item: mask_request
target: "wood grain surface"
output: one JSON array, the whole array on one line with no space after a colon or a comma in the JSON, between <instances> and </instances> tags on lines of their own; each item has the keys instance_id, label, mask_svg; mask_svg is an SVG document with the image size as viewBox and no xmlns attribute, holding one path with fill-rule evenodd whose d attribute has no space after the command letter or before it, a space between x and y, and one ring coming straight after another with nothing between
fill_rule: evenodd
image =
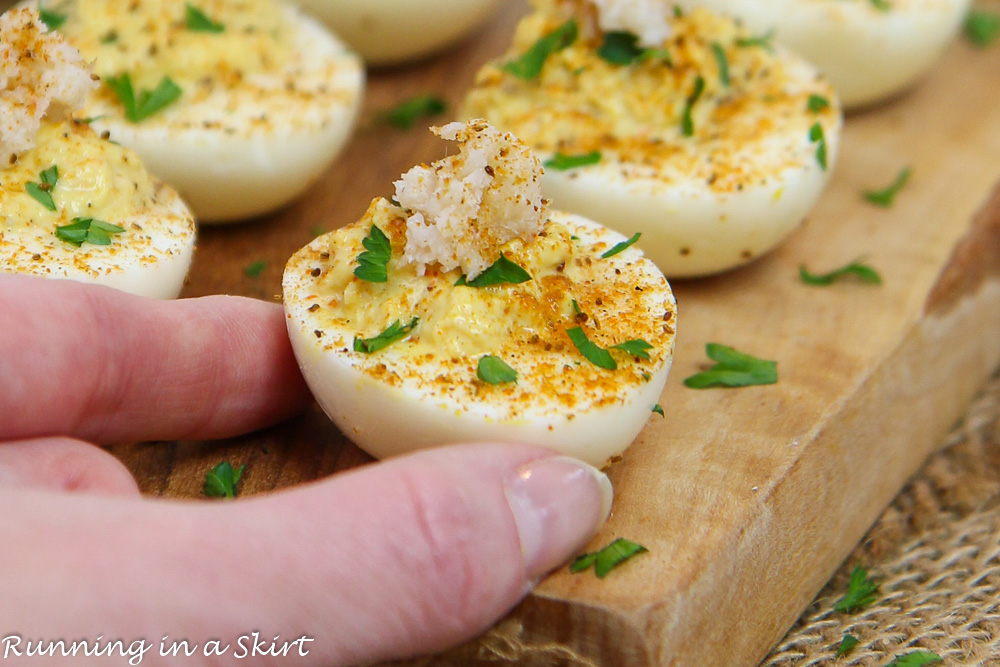
<instances>
[{"instance_id":1,"label":"wood grain surface","mask_svg":"<svg viewBox=\"0 0 1000 667\"><path fill-rule=\"evenodd\" d=\"M674 283L680 310L675 366L661 401L666 417L653 416L635 443L608 471L617 492L612 516L592 547L622 536L640 542L650 550L603 580L559 570L484 637L425 664L722 665L755 665L793 622L909 476L917 469L1000 359L1000 196L991 195L1000 177L1000 50L979 51L959 41L917 88L889 103L849 116L833 183L802 228L776 252L743 269L715 278ZM361 128L338 162L301 201L271 217L229 227L203 229L186 297L222 292L278 300L284 260L316 233L359 219L371 198L391 193L391 181L411 165L443 156L445 146L421 128L402 133L373 122L377 111L418 93L440 93L455 110L478 65L503 50L526 2L507 2L487 28L446 54L409 67L371 73ZM260 493L324 476L369 461L315 408L299 418L262 432L222 442L142 443L111 448L134 472L146 494L198 498L205 471L223 458L246 466L243 494ZM680 381L705 367L704 345L711 340L779 362L779 384L735 390L689 391ZM849 281L826 289L806 286L796 277L800 263L822 272L861 257L882 273L880 288ZM890 210L863 202L860 191L889 184L903 166L912 166L913 178ZM245 276L244 267L260 259L267 263L259 278Z\"/></svg>"}]
</instances>

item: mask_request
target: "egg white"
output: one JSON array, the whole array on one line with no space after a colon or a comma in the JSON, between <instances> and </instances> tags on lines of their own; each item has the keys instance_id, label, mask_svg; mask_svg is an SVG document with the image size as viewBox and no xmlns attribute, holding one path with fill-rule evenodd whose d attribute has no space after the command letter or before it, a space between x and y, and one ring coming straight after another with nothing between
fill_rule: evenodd
<instances>
[{"instance_id":1,"label":"egg white","mask_svg":"<svg viewBox=\"0 0 1000 667\"><path fill-rule=\"evenodd\" d=\"M565 170L547 166L542 182L543 192L556 208L579 214L626 234L641 232L640 247L669 278L698 277L732 269L765 254L799 226L828 183L837 158L843 116L836 96L814 67L781 47L746 46L769 58L744 80L734 71L732 87L718 88L710 101L703 96L692 108L693 136L683 136L679 118L656 118L647 107L681 109L692 87L688 83L670 99L653 98L660 80L644 75L643 90L630 79L643 64L612 66L595 60L595 38L579 47L586 34L583 28L578 42L548 59L558 61L555 71L526 82L505 74L501 67L528 48L523 34L508 54L482 68L464 106L465 117L483 117L529 144L540 158L547 161L558 152L576 155L596 149L601 155L597 164ZM681 44L670 38L663 44L677 62L661 70L664 76L688 76L692 63L679 61L699 43L732 39L733 23L702 12L694 29L725 23L726 35L684 33ZM712 85L721 77L714 58L707 56L696 72ZM825 168L818 158L819 143L810 138L810 128L817 122L823 128L826 157ZM519 30L537 35L539 16L526 18ZM807 107L811 94L824 98L829 107L815 112ZM713 115L726 104L737 105L716 122ZM775 90L781 97L772 103L766 99ZM623 91L633 97L626 102Z\"/></svg>"},{"instance_id":2,"label":"egg white","mask_svg":"<svg viewBox=\"0 0 1000 667\"><path fill-rule=\"evenodd\" d=\"M259 72L246 75L245 85L228 91L219 87L193 101L188 89L179 100L139 123L128 122L118 101L106 92L91 97L77 116L92 117L95 131L109 131L112 139L137 151L151 172L177 189L201 222L237 221L271 212L298 197L319 178L347 142L359 113L365 78L363 65L358 57L316 20L291 7L282 5L282 11L295 28L293 57L280 72Z\"/></svg>"},{"instance_id":3,"label":"egg white","mask_svg":"<svg viewBox=\"0 0 1000 667\"><path fill-rule=\"evenodd\" d=\"M147 209L121 219L106 221L124 228L124 233L113 234L111 244L106 246L84 243L79 247L57 238L54 225L0 225L0 272L19 273L102 285L141 296L159 299L172 299L179 296L192 260L195 244L195 227L192 215L177 193L161 182L156 188L156 202Z\"/></svg>"},{"instance_id":4,"label":"egg white","mask_svg":"<svg viewBox=\"0 0 1000 667\"><path fill-rule=\"evenodd\" d=\"M366 62L373 65L389 65L419 58L444 48L470 33L485 22L499 4L501 0L370 0L347 2L340 0L294 0L300 5L324 22L362 55Z\"/></svg>"},{"instance_id":5,"label":"egg white","mask_svg":"<svg viewBox=\"0 0 1000 667\"><path fill-rule=\"evenodd\" d=\"M283 278L284 303L289 336L304 377L321 407L350 439L376 459L427 447L458 442L513 441L545 446L601 466L628 448L648 419L662 392L673 356L675 317L663 326L665 344L648 365L648 379L621 376L605 385L592 379L626 373L621 367L616 372L591 367L575 348L547 351L526 345L510 363L519 371L515 397L498 386L470 396L469 386L475 381L478 355L460 359L414 358L406 353L407 342L398 342L370 356L351 351L356 331L346 327L333 330L321 314L325 296L317 288L320 274L330 269L330 235L315 239L289 259ZM676 313L675 299L662 275L634 246L610 258L593 261L593 281L612 286L615 269L629 273L643 305L627 317L661 319L665 312ZM550 211L550 218L567 226L583 246L592 245L605 250L625 237L578 216ZM457 367L467 366L467 386L434 381ZM563 370L555 376L534 370L542 362ZM387 376L397 375L400 381L390 383L371 370L380 366ZM606 298L609 310L614 310L614 289L610 287Z\"/></svg>"},{"instance_id":6,"label":"egg white","mask_svg":"<svg viewBox=\"0 0 1000 667\"><path fill-rule=\"evenodd\" d=\"M686 0L678 0L674 3L683 8L705 7L742 19L751 29L762 33L774 29L777 40L810 60L831 80L845 106L854 107L870 104L894 95L909 87L934 64L944 48L957 32L970 5L970 0L887 0L891 7L888 11L881 11L869 0Z\"/></svg>"}]
</instances>

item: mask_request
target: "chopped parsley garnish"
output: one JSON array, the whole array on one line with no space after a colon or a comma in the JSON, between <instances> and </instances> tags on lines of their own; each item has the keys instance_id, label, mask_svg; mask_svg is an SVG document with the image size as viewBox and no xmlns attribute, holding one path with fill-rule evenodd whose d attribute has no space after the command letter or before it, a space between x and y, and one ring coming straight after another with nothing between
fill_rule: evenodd
<instances>
[{"instance_id":1,"label":"chopped parsley garnish","mask_svg":"<svg viewBox=\"0 0 1000 667\"><path fill-rule=\"evenodd\" d=\"M370 282L381 283L387 282L387 265L391 257L391 244L389 239L377 226L372 224L369 235L361 242L365 250L357 256L358 265L354 271L354 275L360 279Z\"/></svg>"},{"instance_id":2,"label":"chopped parsley garnish","mask_svg":"<svg viewBox=\"0 0 1000 667\"><path fill-rule=\"evenodd\" d=\"M39 16L49 29L50 30L56 30L64 24L68 17L67 14L44 8L39 3L38 12Z\"/></svg>"},{"instance_id":3,"label":"chopped parsley garnish","mask_svg":"<svg viewBox=\"0 0 1000 667\"><path fill-rule=\"evenodd\" d=\"M847 594L835 604L834 609L841 612L851 613L871 604L876 600L879 587L868 575L867 571L858 564L851 573Z\"/></svg>"},{"instance_id":4,"label":"chopped parsley garnish","mask_svg":"<svg viewBox=\"0 0 1000 667\"><path fill-rule=\"evenodd\" d=\"M641 236L641 233L637 233L625 241L620 242L601 255L601 259L606 259L618 254L637 242Z\"/></svg>"},{"instance_id":5,"label":"chopped parsley garnish","mask_svg":"<svg viewBox=\"0 0 1000 667\"><path fill-rule=\"evenodd\" d=\"M244 272L249 278L258 278L266 267L266 262L263 260L255 260L249 264L244 268Z\"/></svg>"},{"instance_id":6,"label":"chopped parsley garnish","mask_svg":"<svg viewBox=\"0 0 1000 667\"><path fill-rule=\"evenodd\" d=\"M774 49L772 43L774 36L774 30L772 29L763 35L759 36L754 36L746 38L739 38L735 40L735 44L740 47L759 47L773 53Z\"/></svg>"},{"instance_id":7,"label":"chopped parsley garnish","mask_svg":"<svg viewBox=\"0 0 1000 667\"><path fill-rule=\"evenodd\" d=\"M712 387L741 387L777 383L777 362L760 359L740 352L730 347L710 342L706 346L706 356L717 363L708 370L696 374L685 379L684 383L688 388L701 389Z\"/></svg>"},{"instance_id":8,"label":"chopped parsley garnish","mask_svg":"<svg viewBox=\"0 0 1000 667\"><path fill-rule=\"evenodd\" d=\"M813 113L819 113L825 109L829 108L831 106L829 100L825 97L815 94L811 94L808 99L807 104L807 109Z\"/></svg>"},{"instance_id":9,"label":"chopped parsley garnish","mask_svg":"<svg viewBox=\"0 0 1000 667\"><path fill-rule=\"evenodd\" d=\"M530 80L539 75L548 56L571 45L576 40L578 33L578 26L575 19L570 19L555 30L538 39L526 52L519 57L504 64L501 69L506 72L521 79Z\"/></svg>"},{"instance_id":10,"label":"chopped parsley garnish","mask_svg":"<svg viewBox=\"0 0 1000 667\"><path fill-rule=\"evenodd\" d=\"M885 666L888 667L922 667L926 665L941 662L944 660L935 653L929 651L919 650L900 656Z\"/></svg>"},{"instance_id":11,"label":"chopped parsley garnish","mask_svg":"<svg viewBox=\"0 0 1000 667\"><path fill-rule=\"evenodd\" d=\"M610 349L620 350L626 353L646 360L651 360L648 352L653 346L645 340L639 339L634 339L612 346Z\"/></svg>"},{"instance_id":12,"label":"chopped parsley garnish","mask_svg":"<svg viewBox=\"0 0 1000 667\"><path fill-rule=\"evenodd\" d=\"M887 12L891 10L891 4L886 0L870 0L870 4L876 9L883 12Z\"/></svg>"},{"instance_id":13,"label":"chopped parsley garnish","mask_svg":"<svg viewBox=\"0 0 1000 667\"><path fill-rule=\"evenodd\" d=\"M613 569L637 555L648 551L645 547L624 538L618 538L598 551L581 555L574 560L569 567L571 573L578 573L584 571L593 566L596 576L602 579Z\"/></svg>"},{"instance_id":14,"label":"chopped parsley garnish","mask_svg":"<svg viewBox=\"0 0 1000 667\"><path fill-rule=\"evenodd\" d=\"M842 656L850 652L860 642L854 635L847 634L843 638L837 648L836 653L837 656Z\"/></svg>"},{"instance_id":15,"label":"chopped parsley garnish","mask_svg":"<svg viewBox=\"0 0 1000 667\"><path fill-rule=\"evenodd\" d=\"M59 180L58 167L53 165L39 173L40 183L30 182L26 183L25 188L26 193L50 211L57 211L51 192Z\"/></svg>"},{"instance_id":16,"label":"chopped parsley garnish","mask_svg":"<svg viewBox=\"0 0 1000 667\"><path fill-rule=\"evenodd\" d=\"M694 135L694 124L692 116L693 107L704 92L705 84L704 78L699 74L695 80L693 89L686 101L682 116L682 131L685 137L690 137Z\"/></svg>"},{"instance_id":17,"label":"chopped parsley garnish","mask_svg":"<svg viewBox=\"0 0 1000 667\"><path fill-rule=\"evenodd\" d=\"M886 208L891 206L896 196L907 183L912 173L911 167L905 167L899 173L893 183L881 190L868 190L863 193L864 199L870 203Z\"/></svg>"},{"instance_id":18,"label":"chopped parsley garnish","mask_svg":"<svg viewBox=\"0 0 1000 667\"><path fill-rule=\"evenodd\" d=\"M370 354L382 349L393 343L406 337L418 324L419 318L415 317L406 325L402 325L398 319L378 335L370 339L355 338L353 345L354 351Z\"/></svg>"},{"instance_id":19,"label":"chopped parsley garnish","mask_svg":"<svg viewBox=\"0 0 1000 667\"><path fill-rule=\"evenodd\" d=\"M420 118L432 116L444 113L447 109L447 105L440 97L430 94L426 94L413 97L400 103L393 108L380 112L377 117L379 121L403 130L411 129Z\"/></svg>"},{"instance_id":20,"label":"chopped parsley garnish","mask_svg":"<svg viewBox=\"0 0 1000 667\"><path fill-rule=\"evenodd\" d=\"M225 28L222 24L213 20L197 8L190 3L186 3L185 8L187 30L200 32L223 33Z\"/></svg>"},{"instance_id":21,"label":"chopped parsley garnish","mask_svg":"<svg viewBox=\"0 0 1000 667\"><path fill-rule=\"evenodd\" d=\"M77 119L73 119L74 122L80 124L89 124L107 117L106 115L99 115Z\"/></svg>"},{"instance_id":22,"label":"chopped parsley garnish","mask_svg":"<svg viewBox=\"0 0 1000 667\"><path fill-rule=\"evenodd\" d=\"M567 334L577 349L588 361L601 368L612 371L617 369L617 363L609 351L590 341L586 334L581 327L577 326L567 330ZM652 349L652 345L642 339L633 339L614 346L608 349L618 350L648 360L650 359L647 350Z\"/></svg>"},{"instance_id":23,"label":"chopped parsley garnish","mask_svg":"<svg viewBox=\"0 0 1000 667\"><path fill-rule=\"evenodd\" d=\"M484 382L494 385L516 382L518 375L517 371L511 367L498 357L493 355L487 355L480 358L477 367L477 377Z\"/></svg>"},{"instance_id":24,"label":"chopped parsley garnish","mask_svg":"<svg viewBox=\"0 0 1000 667\"><path fill-rule=\"evenodd\" d=\"M652 409L652 412L658 414L662 417L666 417L665 416L663 409L660 404L655 404Z\"/></svg>"},{"instance_id":25,"label":"chopped parsley garnish","mask_svg":"<svg viewBox=\"0 0 1000 667\"><path fill-rule=\"evenodd\" d=\"M227 460L216 465L207 472L203 488L204 495L217 498L236 498L236 488L241 478L245 465L234 468Z\"/></svg>"},{"instance_id":26,"label":"chopped parsley garnish","mask_svg":"<svg viewBox=\"0 0 1000 667\"><path fill-rule=\"evenodd\" d=\"M802 282L815 286L829 286L838 280L852 275L865 283L878 285L882 283L881 275L874 269L858 260L825 274L813 274L808 271L805 265L800 265L799 272Z\"/></svg>"},{"instance_id":27,"label":"chopped parsley garnish","mask_svg":"<svg viewBox=\"0 0 1000 667\"><path fill-rule=\"evenodd\" d=\"M628 65L639 60L644 60L650 58L663 58L670 60L669 52L664 49L643 49L638 44L638 37L633 33L626 31L609 31L604 34L603 41L597 52L598 56L610 64L621 65Z\"/></svg>"},{"instance_id":28,"label":"chopped parsley garnish","mask_svg":"<svg viewBox=\"0 0 1000 667\"><path fill-rule=\"evenodd\" d=\"M593 151L588 153L569 155L557 152L554 156L543 163L544 167L562 171L597 164L602 160L602 154L598 151Z\"/></svg>"},{"instance_id":29,"label":"chopped parsley garnish","mask_svg":"<svg viewBox=\"0 0 1000 667\"><path fill-rule=\"evenodd\" d=\"M312 226L309 230L309 234L314 238L322 235L326 233L326 230L321 226Z\"/></svg>"},{"instance_id":30,"label":"chopped parsley garnish","mask_svg":"<svg viewBox=\"0 0 1000 667\"><path fill-rule=\"evenodd\" d=\"M70 224L57 227L55 231L57 238L80 247L84 243L105 246L111 244L111 234L117 234L125 232L124 228L102 221L91 218L84 218L76 217Z\"/></svg>"},{"instance_id":31,"label":"chopped parsley garnish","mask_svg":"<svg viewBox=\"0 0 1000 667\"><path fill-rule=\"evenodd\" d=\"M168 77L164 76L153 91L141 91L137 99L128 72L117 77L111 76L105 77L105 83L117 97L124 108L126 119L133 123L137 123L156 113L175 101L181 96L182 90Z\"/></svg>"},{"instance_id":32,"label":"chopped parsley garnish","mask_svg":"<svg viewBox=\"0 0 1000 667\"><path fill-rule=\"evenodd\" d=\"M718 64L720 81L724 87L730 87L730 82L729 67L727 57L724 48L717 42L711 42L711 49Z\"/></svg>"},{"instance_id":33,"label":"chopped parsley garnish","mask_svg":"<svg viewBox=\"0 0 1000 667\"><path fill-rule=\"evenodd\" d=\"M817 143L816 156L817 161L823 170L827 170L828 165L827 146L823 128L820 122L816 122L811 127L809 133L810 141Z\"/></svg>"},{"instance_id":34,"label":"chopped parsley garnish","mask_svg":"<svg viewBox=\"0 0 1000 667\"><path fill-rule=\"evenodd\" d=\"M1000 15L992 12L979 10L973 10L968 13L964 23L964 32L968 40L978 47L985 48L994 42L1000 34Z\"/></svg>"},{"instance_id":35,"label":"chopped parsley garnish","mask_svg":"<svg viewBox=\"0 0 1000 667\"><path fill-rule=\"evenodd\" d=\"M575 299L571 299L571 305L573 309L575 314L580 315L584 314L583 313L578 303Z\"/></svg>"},{"instance_id":36,"label":"chopped parsley garnish","mask_svg":"<svg viewBox=\"0 0 1000 667\"><path fill-rule=\"evenodd\" d=\"M455 286L483 287L502 284L518 284L529 281L533 278L527 271L501 253L500 258L471 281L467 280L464 275L456 282Z\"/></svg>"}]
</instances>

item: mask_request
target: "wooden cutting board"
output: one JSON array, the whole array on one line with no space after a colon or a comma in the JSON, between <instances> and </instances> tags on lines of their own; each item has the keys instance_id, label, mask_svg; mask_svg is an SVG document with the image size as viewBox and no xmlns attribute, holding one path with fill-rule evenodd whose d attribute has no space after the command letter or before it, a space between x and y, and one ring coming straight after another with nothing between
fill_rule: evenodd
<instances>
[{"instance_id":1,"label":"wooden cutting board","mask_svg":"<svg viewBox=\"0 0 1000 667\"><path fill-rule=\"evenodd\" d=\"M675 283L680 315L675 364L661 402L666 418L655 415L622 460L608 470L617 492L613 515L592 546L625 536L650 549L604 579L558 571L483 639L427 661L436 664L494 664L496 659L532 664L739 666L756 664L794 621L910 475L919 467L1000 359L1000 194L993 191L1000 177L1000 46L984 51L956 42L933 73L905 97L849 117L833 182L804 226L774 254L720 278ZM301 201L273 216L233 227L203 229L186 297L222 292L278 300L283 261L317 233L358 219L372 197L391 194L391 181L413 164L442 157L445 146L421 128L404 132L373 123L374 112L418 93L439 93L456 108L478 65L504 49L526 2L507 2L487 29L451 52L414 66L372 73L361 129L338 162ZM224 442L149 443L113 447L149 494L198 498L205 471L223 458L246 466L243 494L258 493L316 478L369 461L314 408L306 415L268 430ZM697 391L684 388L680 380L705 367L704 343L717 341L778 362L780 382L774 386ZM800 263L817 272L832 269L860 257L879 270L885 281L879 288L850 281L827 288L807 287L796 277ZM888 185L903 166L912 166L913 178L889 211L862 201L861 190ZM243 268L260 259L267 263L259 278L247 276Z\"/></svg>"}]
</instances>

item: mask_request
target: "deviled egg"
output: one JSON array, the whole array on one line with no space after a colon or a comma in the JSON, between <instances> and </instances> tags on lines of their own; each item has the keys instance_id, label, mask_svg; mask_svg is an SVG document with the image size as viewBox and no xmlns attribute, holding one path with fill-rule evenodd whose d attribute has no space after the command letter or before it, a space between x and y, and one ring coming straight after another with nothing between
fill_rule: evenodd
<instances>
[{"instance_id":1,"label":"deviled egg","mask_svg":"<svg viewBox=\"0 0 1000 667\"><path fill-rule=\"evenodd\" d=\"M845 106L852 107L873 103L898 93L911 85L932 66L950 40L955 36L970 5L970 0L767 0L676 0L675 4L685 9L705 7L740 19L752 30L762 33L772 30L775 39L810 60L829 78Z\"/></svg>"},{"instance_id":2,"label":"deviled egg","mask_svg":"<svg viewBox=\"0 0 1000 667\"><path fill-rule=\"evenodd\" d=\"M203 223L237 220L270 212L300 195L320 176L347 141L356 119L365 80L362 61L317 21L286 4L268 0L64 0L49 10L57 13L58 30L93 63L103 85L89 98L82 111L98 132L110 131L112 139L136 150L154 174L178 189Z\"/></svg>"},{"instance_id":3,"label":"deviled egg","mask_svg":"<svg viewBox=\"0 0 1000 667\"><path fill-rule=\"evenodd\" d=\"M432 164L412 168L396 184L396 203L377 198L359 221L314 240L289 259L282 282L289 335L302 372L319 403L349 438L375 457L386 457L419 448L460 441L514 441L541 444L601 466L620 453L634 440L660 398L672 359L676 321L676 304L666 279L629 239L579 216L548 210L540 188L541 164L525 145L479 120L434 128L439 137L460 142L458 153Z\"/></svg>"},{"instance_id":4,"label":"deviled egg","mask_svg":"<svg viewBox=\"0 0 1000 667\"><path fill-rule=\"evenodd\" d=\"M153 298L175 298L180 292L193 255L195 236L194 218L175 191L150 176L135 153L98 135L87 123L71 120L70 113L97 84L77 51L68 46L59 34L47 31L37 14L27 9L13 9L0 16L0 262L0 272L15 272L96 283Z\"/></svg>"},{"instance_id":5,"label":"deviled egg","mask_svg":"<svg viewBox=\"0 0 1000 667\"><path fill-rule=\"evenodd\" d=\"M702 276L732 268L766 253L797 227L827 185L837 154L842 117L836 94L812 65L729 19L701 9L680 15L669 3L651 1L626 3L619 0L534 0L536 11L520 22L510 51L481 69L465 103L465 117L482 117L523 140L547 161L543 190L557 208L577 213L627 234L642 232L641 248L670 277Z\"/></svg>"},{"instance_id":6,"label":"deviled egg","mask_svg":"<svg viewBox=\"0 0 1000 667\"><path fill-rule=\"evenodd\" d=\"M355 49L371 65L389 65L419 58L449 46L481 26L495 10L501 0L294 0L300 5L323 21Z\"/></svg>"}]
</instances>

